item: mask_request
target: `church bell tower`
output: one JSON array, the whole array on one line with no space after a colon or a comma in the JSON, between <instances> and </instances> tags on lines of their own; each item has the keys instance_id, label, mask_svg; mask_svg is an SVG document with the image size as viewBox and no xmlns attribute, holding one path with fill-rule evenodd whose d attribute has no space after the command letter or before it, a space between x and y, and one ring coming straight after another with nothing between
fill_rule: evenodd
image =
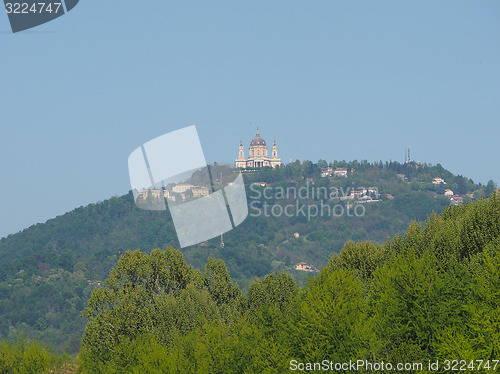
<instances>
[{"instance_id":1,"label":"church bell tower","mask_svg":"<svg viewBox=\"0 0 500 374\"><path fill-rule=\"evenodd\" d=\"M238 158L235 163L237 168L246 168L246 160L244 154L244 147L242 141L240 140L239 150L239 154Z\"/></svg>"},{"instance_id":2,"label":"church bell tower","mask_svg":"<svg viewBox=\"0 0 500 374\"><path fill-rule=\"evenodd\" d=\"M272 165L270 166L274 168L281 165L281 161L278 157L277 152L277 146L275 140L274 140L272 148L272 156L270 164Z\"/></svg>"}]
</instances>

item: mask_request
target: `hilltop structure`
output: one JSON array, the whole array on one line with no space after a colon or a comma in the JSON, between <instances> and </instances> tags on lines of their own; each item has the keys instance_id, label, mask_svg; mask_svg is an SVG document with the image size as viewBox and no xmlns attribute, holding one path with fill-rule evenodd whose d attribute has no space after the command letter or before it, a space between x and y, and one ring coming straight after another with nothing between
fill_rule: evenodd
<instances>
[{"instance_id":1,"label":"hilltop structure","mask_svg":"<svg viewBox=\"0 0 500 374\"><path fill-rule=\"evenodd\" d=\"M271 159L268 156L268 151L266 142L260 135L259 131L257 128L256 137L250 142L249 153L249 157L246 159L244 155L244 147L242 141L240 141L238 159L235 160L235 166L238 168L252 168L273 167L281 166L281 159L278 158L277 153L277 146L275 141L273 142Z\"/></svg>"}]
</instances>

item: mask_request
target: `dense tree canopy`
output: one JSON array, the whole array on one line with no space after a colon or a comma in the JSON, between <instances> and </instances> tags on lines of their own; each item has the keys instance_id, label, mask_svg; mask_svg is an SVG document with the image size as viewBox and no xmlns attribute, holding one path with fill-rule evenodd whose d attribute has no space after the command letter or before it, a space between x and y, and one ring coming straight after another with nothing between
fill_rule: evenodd
<instances>
[{"instance_id":1,"label":"dense tree canopy","mask_svg":"<svg viewBox=\"0 0 500 374\"><path fill-rule=\"evenodd\" d=\"M155 250L149 255L138 251L128 252L120 259L117 269L112 271L105 287L94 292L85 311L88 321L81 352L82 370L89 373L149 372L156 373L185 372L224 373L289 372L291 359L301 362L320 362L325 359L338 362L361 359L373 362L423 362L460 358L464 360L497 360L500 353L500 296L500 193L492 193L489 199L459 207L447 208L442 214L430 216L423 226L414 221L403 235L395 235L384 245L368 242L348 242L339 254L334 254L320 273L300 290L288 273L271 274L252 280L246 298L233 284L222 260L209 259L203 274L185 263L180 252L170 248L165 251Z\"/></svg>"},{"instance_id":2,"label":"dense tree canopy","mask_svg":"<svg viewBox=\"0 0 500 374\"><path fill-rule=\"evenodd\" d=\"M249 204L255 202L260 208L265 203L283 206L296 203L295 199L272 198L267 200L255 198L255 191L276 191L280 188L306 189L311 197L299 200L301 205L322 203L312 192L316 189L339 190L340 196L325 199L328 206L339 204L345 208L352 201L339 198L362 186L378 188L381 201L364 205L366 209L364 216L317 217L312 219L300 215L272 217L250 215L237 229L224 234L224 248L217 238L183 249L182 256L151 254L155 248L179 247L169 212L147 211L136 208L131 193L79 208L0 240L0 338L14 340L20 334L46 342L57 352L78 353L87 320L80 317L92 293L99 290L113 267L118 271L118 261L124 264L113 282L116 290L128 283L127 289L139 290L126 295L132 300L143 296L160 301L166 297L154 290L160 284L170 303L176 304L180 297L196 300L221 314L222 319L236 318L228 310L244 311L265 308L267 314L254 313L255 318L275 315L270 306L276 304L280 313L297 309L291 301L295 287L302 287L314 273L293 270L294 264L304 261L315 266L347 271L365 282L373 282L376 271L394 251L410 252L410 248L420 257L423 248L431 248L438 264L448 270L450 261L460 262L489 240L486 233L490 224L479 210L476 216L466 216L472 230L458 229L457 216L463 217L464 208L459 207L448 212L449 198L443 196L445 188L472 194L478 200L494 192L495 184L479 185L462 176L455 176L440 165L389 162L345 161L301 162L297 160L277 169L265 168L244 174ZM212 165L217 184L225 185L235 178L231 168L223 165ZM321 177L321 167L355 169L346 177ZM451 219L431 218L424 227L419 223L410 224L412 220L423 223L433 211L440 214L444 209ZM138 317L149 313L149 309L136 302ZM132 279L135 270L144 272L136 275L148 286L141 286ZM447 183L439 186L431 182L434 177L444 178ZM444 227L431 236L427 235L434 225ZM140 248L145 253L132 255L126 251ZM267 186L252 186L252 182L266 182ZM392 237L390 246L384 244L388 237ZM102 297L112 295L109 290L102 293ZM290 274L296 280L296 285L291 284ZM288 292L273 292L277 287ZM168 271L162 270L166 264L172 268ZM149 274L156 274L158 278L154 281ZM384 194L392 194L393 199L386 198ZM464 195L465 202L473 199ZM396 235L408 231L400 238ZM131 266L136 269L124 271Z\"/></svg>"}]
</instances>

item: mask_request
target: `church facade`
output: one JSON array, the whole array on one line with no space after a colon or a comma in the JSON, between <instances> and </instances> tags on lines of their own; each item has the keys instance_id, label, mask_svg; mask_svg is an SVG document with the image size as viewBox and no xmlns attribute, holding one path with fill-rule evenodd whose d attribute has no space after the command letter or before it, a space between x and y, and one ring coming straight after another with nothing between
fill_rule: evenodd
<instances>
[{"instance_id":1,"label":"church facade","mask_svg":"<svg viewBox=\"0 0 500 374\"><path fill-rule=\"evenodd\" d=\"M281 159L278 158L277 153L277 146L275 141L273 142L271 157L268 156L268 150L266 142L260 135L259 129L257 130L256 137L251 141L249 149L249 157L245 158L243 143L240 141L238 158L234 161L237 168L250 168L273 167L281 166Z\"/></svg>"}]
</instances>

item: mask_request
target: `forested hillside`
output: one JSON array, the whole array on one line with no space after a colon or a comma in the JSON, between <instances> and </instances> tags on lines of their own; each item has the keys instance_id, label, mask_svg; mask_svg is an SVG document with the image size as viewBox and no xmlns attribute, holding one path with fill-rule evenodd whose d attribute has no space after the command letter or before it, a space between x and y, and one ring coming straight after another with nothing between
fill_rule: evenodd
<instances>
[{"instance_id":1,"label":"forested hillside","mask_svg":"<svg viewBox=\"0 0 500 374\"><path fill-rule=\"evenodd\" d=\"M374 364L383 362L395 372L397 362L412 365L406 372L427 372L428 360L441 362L440 369L431 372L449 372L446 360L459 360L469 371L496 372L500 351L500 318L498 312L500 296L500 192L484 200L461 207L448 208L440 216L432 215L423 225L412 223L404 235L395 235L384 245L371 242L348 242L339 254L334 254L318 275L301 290L288 273L269 274L251 282L246 296L234 285L223 261L209 258L203 273L187 264L179 251L168 247L166 251L155 250L149 255L138 250L128 252L120 258L117 268L111 272L104 287L94 291L84 312L88 320L80 355L80 369L85 373L118 373L122 372L153 373L284 373L305 363L319 363L324 370L338 363L362 360L365 366L357 366L356 372L369 372L367 362Z\"/></svg>"},{"instance_id":2,"label":"forested hillside","mask_svg":"<svg viewBox=\"0 0 500 374\"><path fill-rule=\"evenodd\" d=\"M236 229L224 235L224 246L220 247L220 237L182 250L183 257L194 269L203 270L211 257L223 260L233 280L244 294L252 291L251 280L277 271L290 275L302 287L305 279L315 274L293 270L294 265L299 262L306 262L320 268L350 240L357 241L371 240L375 243L385 243L388 237L404 231L413 219L424 221L433 211L440 213L451 201L443 195L442 187L431 183L433 177L446 178L448 188L470 193L475 197L488 196L493 189L492 182L483 187L461 176L454 176L440 166L390 163L344 162L327 163L321 160L316 164L309 161L292 163L279 169L266 169L244 174L250 208L248 218ZM130 194L83 207L0 240L0 338L14 339L21 334L49 343L58 351L78 352L86 320L80 315L93 291L102 287L111 270L126 251L140 248L146 255L156 248L179 247L169 212L148 211L137 209ZM255 216L255 208L262 209L263 204L286 206L295 203L308 206L322 203L346 207L357 202L330 196L320 197L309 195L304 199L282 198L275 193L281 189L301 188L311 191L319 188L341 191L346 195L360 187L376 187L380 196L379 201L364 204L365 213L361 216L308 217L303 215ZM344 178L321 177L322 167L355 169L353 173ZM264 201L262 197L265 192L272 196ZM394 199L385 198L389 193ZM403 179L397 174L406 174Z\"/></svg>"}]
</instances>

